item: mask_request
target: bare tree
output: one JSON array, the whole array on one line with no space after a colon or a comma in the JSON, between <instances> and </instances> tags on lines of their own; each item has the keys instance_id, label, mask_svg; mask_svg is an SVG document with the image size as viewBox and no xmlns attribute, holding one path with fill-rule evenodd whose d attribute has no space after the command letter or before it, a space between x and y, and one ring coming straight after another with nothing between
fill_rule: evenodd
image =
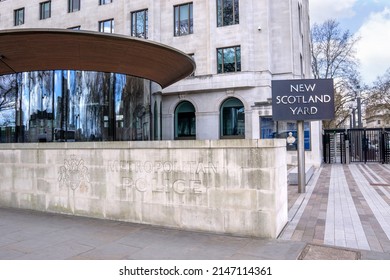
<instances>
[{"instance_id":1,"label":"bare tree","mask_svg":"<svg viewBox=\"0 0 390 280\"><path fill-rule=\"evenodd\" d=\"M330 19L319 25L314 23L311 32L312 46L311 50L312 60L312 71L315 79L334 79L335 87L335 119L323 122L324 128L335 128L342 127L350 115L349 106L356 97L357 92L360 87L360 75L357 70L358 66L358 61L355 55L355 44L360 39L355 37L348 30L342 31L337 21Z\"/></svg>"},{"instance_id":2,"label":"bare tree","mask_svg":"<svg viewBox=\"0 0 390 280\"><path fill-rule=\"evenodd\" d=\"M6 75L0 76L0 112L3 111L10 110L8 109L14 108L16 99L17 91L17 82L16 75L14 74L12 75Z\"/></svg>"},{"instance_id":3,"label":"bare tree","mask_svg":"<svg viewBox=\"0 0 390 280\"><path fill-rule=\"evenodd\" d=\"M368 96L366 104L366 108L365 112L367 117L381 116L384 121L390 121L390 67L383 76L377 78L377 79L374 83L372 88L368 92Z\"/></svg>"}]
</instances>

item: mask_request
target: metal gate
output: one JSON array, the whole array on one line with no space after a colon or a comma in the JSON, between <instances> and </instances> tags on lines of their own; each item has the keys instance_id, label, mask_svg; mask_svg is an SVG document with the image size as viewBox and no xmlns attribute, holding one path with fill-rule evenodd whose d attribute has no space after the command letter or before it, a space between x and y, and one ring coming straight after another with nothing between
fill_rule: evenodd
<instances>
[{"instance_id":1,"label":"metal gate","mask_svg":"<svg viewBox=\"0 0 390 280\"><path fill-rule=\"evenodd\" d=\"M385 129L368 128L364 129L351 129L345 130L341 129L329 130L325 130L323 137L324 159L324 163L346 163L348 158L350 162L373 162L390 163L390 128ZM348 149L346 149L346 143L349 143ZM349 155L346 154L349 149Z\"/></svg>"},{"instance_id":2,"label":"metal gate","mask_svg":"<svg viewBox=\"0 0 390 280\"><path fill-rule=\"evenodd\" d=\"M333 130L325 130L323 136L323 143L324 163L346 163L345 143L346 137L346 131L341 129L335 129Z\"/></svg>"},{"instance_id":3,"label":"metal gate","mask_svg":"<svg viewBox=\"0 0 390 280\"><path fill-rule=\"evenodd\" d=\"M382 158L383 156L383 163L390 163L390 127L389 129L385 129L383 133L383 144L384 148L382 154L383 152Z\"/></svg>"}]
</instances>

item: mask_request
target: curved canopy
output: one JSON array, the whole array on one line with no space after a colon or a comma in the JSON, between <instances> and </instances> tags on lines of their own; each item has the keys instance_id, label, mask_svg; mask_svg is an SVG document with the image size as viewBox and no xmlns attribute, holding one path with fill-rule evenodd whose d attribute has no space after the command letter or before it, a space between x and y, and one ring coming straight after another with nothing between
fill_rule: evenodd
<instances>
[{"instance_id":1,"label":"curved canopy","mask_svg":"<svg viewBox=\"0 0 390 280\"><path fill-rule=\"evenodd\" d=\"M17 29L0 31L0 75L22 72L45 70L81 70L118 73L145 78L156 82L164 88L190 75L195 70L195 64L189 56L173 48L155 42L121 35L95 32L61 29Z\"/></svg>"}]
</instances>

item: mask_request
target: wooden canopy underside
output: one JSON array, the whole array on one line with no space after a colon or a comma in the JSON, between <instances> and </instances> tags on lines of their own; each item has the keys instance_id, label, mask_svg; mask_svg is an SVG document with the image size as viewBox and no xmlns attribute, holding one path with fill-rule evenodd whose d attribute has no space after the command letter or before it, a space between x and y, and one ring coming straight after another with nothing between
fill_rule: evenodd
<instances>
[{"instance_id":1,"label":"wooden canopy underside","mask_svg":"<svg viewBox=\"0 0 390 280\"><path fill-rule=\"evenodd\" d=\"M126 36L95 32L55 29L16 29L0 31L0 75L41 70L80 70L119 73L145 78L156 82L164 88L190 75L195 70L195 64L189 56L173 48L150 41Z\"/></svg>"}]
</instances>

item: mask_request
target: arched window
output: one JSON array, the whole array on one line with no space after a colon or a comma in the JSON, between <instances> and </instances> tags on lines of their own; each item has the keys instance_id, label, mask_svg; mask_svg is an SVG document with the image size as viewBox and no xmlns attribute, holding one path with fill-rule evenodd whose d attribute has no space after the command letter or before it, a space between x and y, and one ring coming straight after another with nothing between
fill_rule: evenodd
<instances>
[{"instance_id":1,"label":"arched window","mask_svg":"<svg viewBox=\"0 0 390 280\"><path fill-rule=\"evenodd\" d=\"M195 108L191 103L187 101L183 101L176 107L175 114L175 139L196 139L196 125Z\"/></svg>"},{"instance_id":2,"label":"arched window","mask_svg":"<svg viewBox=\"0 0 390 280\"><path fill-rule=\"evenodd\" d=\"M243 103L239 99L235 98L230 98L225 100L222 105L220 111L220 116L221 138L245 138L245 111Z\"/></svg>"}]
</instances>

